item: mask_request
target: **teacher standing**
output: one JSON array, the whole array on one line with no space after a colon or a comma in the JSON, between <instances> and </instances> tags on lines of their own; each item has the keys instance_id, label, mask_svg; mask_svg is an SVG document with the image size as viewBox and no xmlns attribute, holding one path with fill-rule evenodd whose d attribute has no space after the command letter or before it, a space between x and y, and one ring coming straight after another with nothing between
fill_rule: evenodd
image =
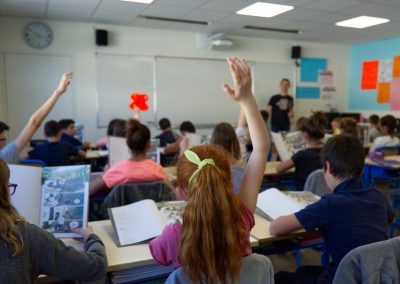
<instances>
[{"instance_id":1,"label":"teacher standing","mask_svg":"<svg viewBox=\"0 0 400 284\"><path fill-rule=\"evenodd\" d=\"M283 78L280 83L280 93L272 96L268 104L267 109L271 116L271 128L272 132L286 131L290 131L290 118L294 116L293 107L293 99L288 93L290 86L290 80L286 78Z\"/></svg>"}]
</instances>

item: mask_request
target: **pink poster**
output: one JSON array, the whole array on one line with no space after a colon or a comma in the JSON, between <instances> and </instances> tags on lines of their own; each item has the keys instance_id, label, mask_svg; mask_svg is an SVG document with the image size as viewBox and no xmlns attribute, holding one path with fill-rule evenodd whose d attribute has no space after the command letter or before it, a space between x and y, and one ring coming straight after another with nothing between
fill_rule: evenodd
<instances>
[{"instance_id":1,"label":"pink poster","mask_svg":"<svg viewBox=\"0 0 400 284\"><path fill-rule=\"evenodd\" d=\"M396 77L398 78L393 78L391 85L391 90L390 105L390 109L393 111L399 111L400 109L400 77Z\"/></svg>"}]
</instances>

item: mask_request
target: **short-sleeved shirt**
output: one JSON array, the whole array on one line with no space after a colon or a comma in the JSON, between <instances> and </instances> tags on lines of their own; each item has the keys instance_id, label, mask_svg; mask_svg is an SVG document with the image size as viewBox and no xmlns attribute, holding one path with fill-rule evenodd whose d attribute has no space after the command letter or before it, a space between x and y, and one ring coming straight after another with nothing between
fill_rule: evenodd
<instances>
[{"instance_id":1,"label":"short-sleeved shirt","mask_svg":"<svg viewBox=\"0 0 400 284\"><path fill-rule=\"evenodd\" d=\"M75 147L80 147L82 146L82 142L77 139L74 137L65 133L63 133L61 138L61 142L62 141L72 144Z\"/></svg>"},{"instance_id":2,"label":"short-sleeved shirt","mask_svg":"<svg viewBox=\"0 0 400 284\"><path fill-rule=\"evenodd\" d=\"M375 189L371 189L363 188L362 179L359 175L341 182L335 189L333 193L325 195L317 202L296 213L295 216L306 231L310 231L318 228L322 233L328 250L332 257L333 262L329 273L332 280L339 263L346 254L354 248L364 245L388 239L389 224L393 218L393 213L383 193Z\"/></svg>"},{"instance_id":3,"label":"short-sleeved shirt","mask_svg":"<svg viewBox=\"0 0 400 284\"><path fill-rule=\"evenodd\" d=\"M400 140L398 137L387 135L384 136L376 137L369 151L370 152L372 152L378 149L383 147L398 146L400 145Z\"/></svg>"},{"instance_id":4,"label":"short-sleeved shirt","mask_svg":"<svg viewBox=\"0 0 400 284\"><path fill-rule=\"evenodd\" d=\"M169 144L175 143L178 137L177 133L176 135L172 130L168 130L155 137L158 138L160 142L160 147L165 147ZM163 166L167 166L172 164L177 160L177 156L175 153L166 155L166 154L161 153L160 156L160 161Z\"/></svg>"},{"instance_id":5,"label":"short-sleeved shirt","mask_svg":"<svg viewBox=\"0 0 400 284\"><path fill-rule=\"evenodd\" d=\"M285 131L289 131L290 127L290 120L288 116L288 112L293 108L293 98L288 95L283 96L278 94L271 97L268 106L272 107L271 123L271 127L273 132Z\"/></svg>"},{"instance_id":6,"label":"short-sleeved shirt","mask_svg":"<svg viewBox=\"0 0 400 284\"><path fill-rule=\"evenodd\" d=\"M176 267L180 267L181 265L178 258L179 248L182 226L180 223L173 223L175 224L170 224L165 227L161 235L150 242L150 251L153 257L156 261L162 265L173 265ZM240 204L241 216L241 223L246 233L245 238L239 242L238 246L239 244L243 256L247 256L252 252L250 240L250 230L254 227L255 223L254 214L242 203Z\"/></svg>"},{"instance_id":7,"label":"short-sleeved shirt","mask_svg":"<svg viewBox=\"0 0 400 284\"><path fill-rule=\"evenodd\" d=\"M295 186L297 190L301 191L304 189L304 185L308 176L314 171L323 167L320 160L320 156L321 148L309 148L299 151L292 156L292 160L295 166Z\"/></svg>"},{"instance_id":8,"label":"short-sleeved shirt","mask_svg":"<svg viewBox=\"0 0 400 284\"><path fill-rule=\"evenodd\" d=\"M11 164L15 164L19 162L20 160L18 153L18 148L15 142L13 141L1 149L0 150L0 159L4 160L6 163Z\"/></svg>"},{"instance_id":9,"label":"short-sleeved shirt","mask_svg":"<svg viewBox=\"0 0 400 284\"><path fill-rule=\"evenodd\" d=\"M146 160L138 162L134 161L126 160L120 162L114 165L109 169L105 173L102 178L107 187L110 189L120 184L131 182L148 182L162 180L166 179L166 174L162 166L153 161L147 158Z\"/></svg>"},{"instance_id":10,"label":"short-sleeved shirt","mask_svg":"<svg viewBox=\"0 0 400 284\"><path fill-rule=\"evenodd\" d=\"M62 141L54 142L49 142L47 141L41 144L40 144L28 153L29 159L36 159L41 160L46 163L46 166L62 166L71 164L70 159L71 156L77 155L79 151L75 147L68 143Z\"/></svg>"},{"instance_id":11,"label":"short-sleeved shirt","mask_svg":"<svg viewBox=\"0 0 400 284\"><path fill-rule=\"evenodd\" d=\"M369 133L369 140L372 144L376 138L383 135L382 134L376 127L371 127Z\"/></svg>"}]
</instances>

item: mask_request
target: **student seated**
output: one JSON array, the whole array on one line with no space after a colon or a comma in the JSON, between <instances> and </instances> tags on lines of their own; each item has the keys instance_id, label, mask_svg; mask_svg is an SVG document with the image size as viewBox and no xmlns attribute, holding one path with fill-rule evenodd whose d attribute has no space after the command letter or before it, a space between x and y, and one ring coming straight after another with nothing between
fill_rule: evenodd
<instances>
[{"instance_id":1,"label":"student seated","mask_svg":"<svg viewBox=\"0 0 400 284\"><path fill-rule=\"evenodd\" d=\"M62 134L61 141L63 141L71 144L75 147L81 148L84 149L88 149L90 148L90 144L89 142L85 142L83 143L74 137L76 134L75 121L71 119L63 119L58 122L61 126L63 132Z\"/></svg>"},{"instance_id":2,"label":"student seated","mask_svg":"<svg viewBox=\"0 0 400 284\"><path fill-rule=\"evenodd\" d=\"M301 117L299 117L296 121L295 127L296 131L301 131L301 129L303 125L307 120L307 118L303 116Z\"/></svg>"},{"instance_id":3,"label":"student seated","mask_svg":"<svg viewBox=\"0 0 400 284\"><path fill-rule=\"evenodd\" d=\"M54 92L50 98L34 113L33 113L25 127L22 130L14 141L6 145L7 140L6 136L6 132L9 130L9 126L3 122L0 121L0 158L10 164L15 164L19 162L19 152L21 152L29 142L43 121L47 116L63 93L65 93L72 77L73 73L69 72L70 73L64 73L60 80L58 88Z\"/></svg>"},{"instance_id":4,"label":"student seated","mask_svg":"<svg viewBox=\"0 0 400 284\"><path fill-rule=\"evenodd\" d=\"M166 179L166 174L162 166L153 161L147 157L147 152L151 149L150 136L150 131L146 126L135 120L129 119L126 125L126 132L127 144L131 152L131 158L120 162L114 165L107 170L104 175L99 177L92 183L91 182L89 191L91 195L103 190L108 192L117 185L132 182L142 182L161 181Z\"/></svg>"},{"instance_id":5,"label":"student seated","mask_svg":"<svg viewBox=\"0 0 400 284\"><path fill-rule=\"evenodd\" d=\"M189 137L190 134L195 134L196 130L196 129L193 123L189 121L185 121L181 123L180 128L180 132L181 136L175 141L175 143L169 145L164 148L163 154L168 155L175 154L181 156L186 149L188 149L188 148L191 143Z\"/></svg>"},{"instance_id":6,"label":"student seated","mask_svg":"<svg viewBox=\"0 0 400 284\"><path fill-rule=\"evenodd\" d=\"M220 123L215 126L211 138L210 143L221 147L226 150L228 155L231 173L231 179L233 183L233 187L234 193L238 193L240 185L242 182L244 175L244 168L245 164L241 160L241 151L238 139L235 132L234 128L230 124L226 123Z\"/></svg>"},{"instance_id":7,"label":"student seated","mask_svg":"<svg viewBox=\"0 0 400 284\"><path fill-rule=\"evenodd\" d=\"M376 189L364 188L361 175L363 171L365 155L363 146L358 138L344 134L330 138L321 151L321 161L324 167L326 184L334 192L325 195L317 202L294 214L277 218L270 224L270 234L275 235L286 234L294 230L303 229L310 231L317 229L322 233L328 251L332 257L332 262L329 267L313 266L300 267L296 272L280 272L276 274L275 280L276 284L285 283L331 283L338 265L344 256L355 247L388 239L389 224L393 218L393 213L383 193Z\"/></svg>"},{"instance_id":8,"label":"student seated","mask_svg":"<svg viewBox=\"0 0 400 284\"><path fill-rule=\"evenodd\" d=\"M322 168L320 157L320 154L322 145L321 141L324 137L325 130L324 129L325 118L322 112L316 112L304 122L300 130L302 139L306 145L306 149L299 151L292 156L292 158L279 164L276 170L281 173L286 171L295 166L295 186L297 190L302 191L306 180L310 173L318 169Z\"/></svg>"},{"instance_id":9,"label":"student seated","mask_svg":"<svg viewBox=\"0 0 400 284\"><path fill-rule=\"evenodd\" d=\"M71 164L70 158L78 155L81 157L85 157L85 152L76 148L69 143L61 141L61 137L62 133L61 127L56 121L52 120L45 123L44 130L47 141L37 146L32 150L28 152L29 159L36 159L41 160L48 166L63 166Z\"/></svg>"},{"instance_id":10,"label":"student seated","mask_svg":"<svg viewBox=\"0 0 400 284\"><path fill-rule=\"evenodd\" d=\"M101 147L106 148L108 147L109 141L109 136L120 137L125 137L125 127L126 121L122 119L112 119L109 123L107 129L106 136L105 136L100 139L96 141L95 146L99 148Z\"/></svg>"},{"instance_id":11,"label":"student seated","mask_svg":"<svg viewBox=\"0 0 400 284\"><path fill-rule=\"evenodd\" d=\"M369 141L372 143L377 137L382 136L382 133L380 132L378 124L379 124L379 116L375 115L371 115L369 118L370 129L369 132Z\"/></svg>"},{"instance_id":12,"label":"student seated","mask_svg":"<svg viewBox=\"0 0 400 284\"><path fill-rule=\"evenodd\" d=\"M360 137L358 135L358 125L356 119L352 117L344 117L340 119L340 133L343 134L348 134L352 135L356 137Z\"/></svg>"},{"instance_id":13,"label":"student seated","mask_svg":"<svg viewBox=\"0 0 400 284\"><path fill-rule=\"evenodd\" d=\"M341 118L337 117L332 120L330 125L331 125L332 134L335 135L340 135L341 133Z\"/></svg>"},{"instance_id":14,"label":"student seated","mask_svg":"<svg viewBox=\"0 0 400 284\"><path fill-rule=\"evenodd\" d=\"M79 234L83 237L85 251L78 251L71 247L64 245L62 241L58 240L50 233L34 225L27 223L18 213L11 203L9 178L10 174L9 170L5 162L0 159L0 221L1 225L0 236L0 283L33 283L42 274L58 277L64 280L77 281L92 281L102 279L105 277L107 270L107 260L104 246L98 236L94 234L92 228L74 230Z\"/></svg>"},{"instance_id":15,"label":"student seated","mask_svg":"<svg viewBox=\"0 0 400 284\"><path fill-rule=\"evenodd\" d=\"M160 147L165 147L176 142L178 135L172 131L171 123L169 119L167 118L163 118L159 120L159 126L162 131L162 133L155 137L155 138L159 139L160 145ZM174 153L168 155L161 153L161 165L166 166L171 164L176 160L176 156Z\"/></svg>"},{"instance_id":16,"label":"student seated","mask_svg":"<svg viewBox=\"0 0 400 284\"><path fill-rule=\"evenodd\" d=\"M382 117L380 121L381 129L382 136L375 138L369 152L373 152L377 149L384 147L393 146L399 146L400 142L399 138L395 136L396 126L396 119L391 115L386 115Z\"/></svg>"},{"instance_id":17,"label":"student seated","mask_svg":"<svg viewBox=\"0 0 400 284\"><path fill-rule=\"evenodd\" d=\"M181 266L186 276L196 283L234 283L238 278L243 258L251 253L251 245L249 241L250 231L254 224L254 212L260 186L263 178L267 155L270 144L265 125L257 109L256 101L251 92L251 78L250 67L245 61L230 57L228 61L231 73L234 79L234 90L225 84L224 89L228 96L240 104L248 120L248 125L253 144L253 151L250 157L246 172L238 196L233 193L230 173L229 158L221 148L211 145L194 147L184 153L179 160L177 166L177 177L179 185L187 195L187 202L183 214L183 224L175 223L166 226L161 235L150 242L150 251L155 260L162 265L168 265Z\"/></svg>"}]
</instances>

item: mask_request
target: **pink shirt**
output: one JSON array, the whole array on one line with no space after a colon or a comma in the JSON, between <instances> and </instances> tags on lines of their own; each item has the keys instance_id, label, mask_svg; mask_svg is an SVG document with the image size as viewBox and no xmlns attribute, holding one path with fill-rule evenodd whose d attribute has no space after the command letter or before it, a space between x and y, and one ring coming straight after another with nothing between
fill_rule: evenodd
<instances>
[{"instance_id":1,"label":"pink shirt","mask_svg":"<svg viewBox=\"0 0 400 284\"><path fill-rule=\"evenodd\" d=\"M149 159L143 160L145 161L138 162L127 160L122 161L116 164L106 171L102 178L108 188L112 188L120 184L131 182L146 182L162 180L166 179L166 174L162 166L153 161Z\"/></svg>"},{"instance_id":2,"label":"pink shirt","mask_svg":"<svg viewBox=\"0 0 400 284\"><path fill-rule=\"evenodd\" d=\"M175 224L170 224L165 227L161 235L150 242L150 251L154 259L159 263L166 266L173 265L176 267L180 267L178 256L178 250L180 241L181 233L181 223L173 223ZM243 256L246 256L252 253L251 244L249 240L250 236L250 232L255 224L254 214L242 203L240 204L241 214L241 223L244 228L246 233L245 238L240 244Z\"/></svg>"}]
</instances>

